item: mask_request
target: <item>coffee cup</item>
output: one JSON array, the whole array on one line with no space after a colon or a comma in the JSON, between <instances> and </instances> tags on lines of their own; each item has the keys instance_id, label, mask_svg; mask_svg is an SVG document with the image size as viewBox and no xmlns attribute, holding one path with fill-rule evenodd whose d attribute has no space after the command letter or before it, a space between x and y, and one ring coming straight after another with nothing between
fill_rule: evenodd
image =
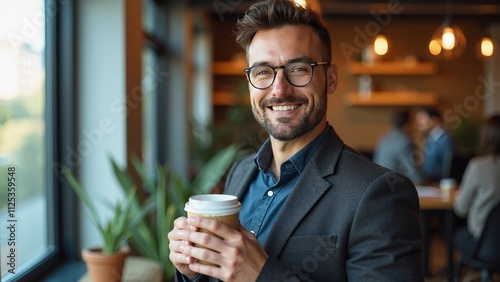
<instances>
[{"instance_id":1,"label":"coffee cup","mask_svg":"<svg viewBox=\"0 0 500 282\"><path fill-rule=\"evenodd\" d=\"M447 201L451 199L453 193L456 185L456 183L455 179L451 178L445 178L440 181L440 187L441 195L442 199Z\"/></svg>"},{"instance_id":2,"label":"coffee cup","mask_svg":"<svg viewBox=\"0 0 500 282\"><path fill-rule=\"evenodd\" d=\"M239 212L241 209L241 205L236 196L221 194L204 194L190 197L188 202L185 205L184 209L187 213L188 218L191 217L203 217L218 221L238 231L240 225L239 218ZM203 229L199 229L200 232L211 233ZM207 264L202 261L199 262Z\"/></svg>"}]
</instances>

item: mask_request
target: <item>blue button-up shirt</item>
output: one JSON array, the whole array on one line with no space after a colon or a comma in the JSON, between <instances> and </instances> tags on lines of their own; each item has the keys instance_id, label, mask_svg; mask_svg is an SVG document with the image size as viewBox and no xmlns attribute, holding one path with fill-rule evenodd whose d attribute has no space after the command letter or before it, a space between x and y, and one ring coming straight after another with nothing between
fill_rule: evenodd
<instances>
[{"instance_id":1,"label":"blue button-up shirt","mask_svg":"<svg viewBox=\"0 0 500 282\"><path fill-rule=\"evenodd\" d=\"M281 164L279 179L276 179L269 167L271 163L273 156L270 140L266 140L257 153L254 159L259 171L242 200L242 209L240 212L240 222L245 228L255 234L261 245L263 246L277 217L288 196L296 184L305 167L325 138L332 127L327 126L320 135L305 147Z\"/></svg>"}]
</instances>

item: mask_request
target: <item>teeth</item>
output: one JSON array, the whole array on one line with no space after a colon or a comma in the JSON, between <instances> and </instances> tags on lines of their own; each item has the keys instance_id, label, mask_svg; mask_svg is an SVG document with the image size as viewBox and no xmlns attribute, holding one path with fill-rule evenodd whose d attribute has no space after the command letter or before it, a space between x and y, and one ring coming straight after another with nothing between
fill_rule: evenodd
<instances>
[{"instance_id":1,"label":"teeth","mask_svg":"<svg viewBox=\"0 0 500 282\"><path fill-rule=\"evenodd\" d=\"M298 107L297 105L289 105L285 106L274 106L271 108L275 111L285 111L292 110Z\"/></svg>"}]
</instances>

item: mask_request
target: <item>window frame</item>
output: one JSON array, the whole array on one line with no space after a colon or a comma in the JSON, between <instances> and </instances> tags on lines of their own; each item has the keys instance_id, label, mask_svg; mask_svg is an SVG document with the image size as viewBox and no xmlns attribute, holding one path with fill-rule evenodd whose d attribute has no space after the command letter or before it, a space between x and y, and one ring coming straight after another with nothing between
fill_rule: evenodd
<instances>
[{"instance_id":1,"label":"window frame","mask_svg":"<svg viewBox=\"0 0 500 282\"><path fill-rule=\"evenodd\" d=\"M64 179L61 172L61 167L67 167L75 174L76 168L65 156L65 148L75 146L76 100L74 77L75 50L74 29L74 0L45 0L45 34L46 112L45 116L46 124L46 149L47 153L45 171L47 176L46 191L48 210L48 216L47 221L49 225L48 235L49 253L42 259L16 275L14 281L35 281L68 264L81 263L79 252L78 220L77 199L68 183ZM83 275L84 268L71 274L75 278ZM48 10L49 6L53 10Z\"/></svg>"}]
</instances>

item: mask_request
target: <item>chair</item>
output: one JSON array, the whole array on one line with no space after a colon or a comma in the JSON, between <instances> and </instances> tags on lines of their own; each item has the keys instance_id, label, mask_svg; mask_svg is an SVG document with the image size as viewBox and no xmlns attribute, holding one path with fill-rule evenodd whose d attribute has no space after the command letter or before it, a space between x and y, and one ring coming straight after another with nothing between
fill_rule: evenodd
<instances>
[{"instance_id":1,"label":"chair","mask_svg":"<svg viewBox=\"0 0 500 282\"><path fill-rule=\"evenodd\" d=\"M463 265L481 270L481 282L487 282L490 276L491 272L500 272L500 202L493 207L486 220L484 228L480 237L474 247L470 256L464 255L462 254L458 263L456 275L458 281Z\"/></svg>"}]
</instances>

